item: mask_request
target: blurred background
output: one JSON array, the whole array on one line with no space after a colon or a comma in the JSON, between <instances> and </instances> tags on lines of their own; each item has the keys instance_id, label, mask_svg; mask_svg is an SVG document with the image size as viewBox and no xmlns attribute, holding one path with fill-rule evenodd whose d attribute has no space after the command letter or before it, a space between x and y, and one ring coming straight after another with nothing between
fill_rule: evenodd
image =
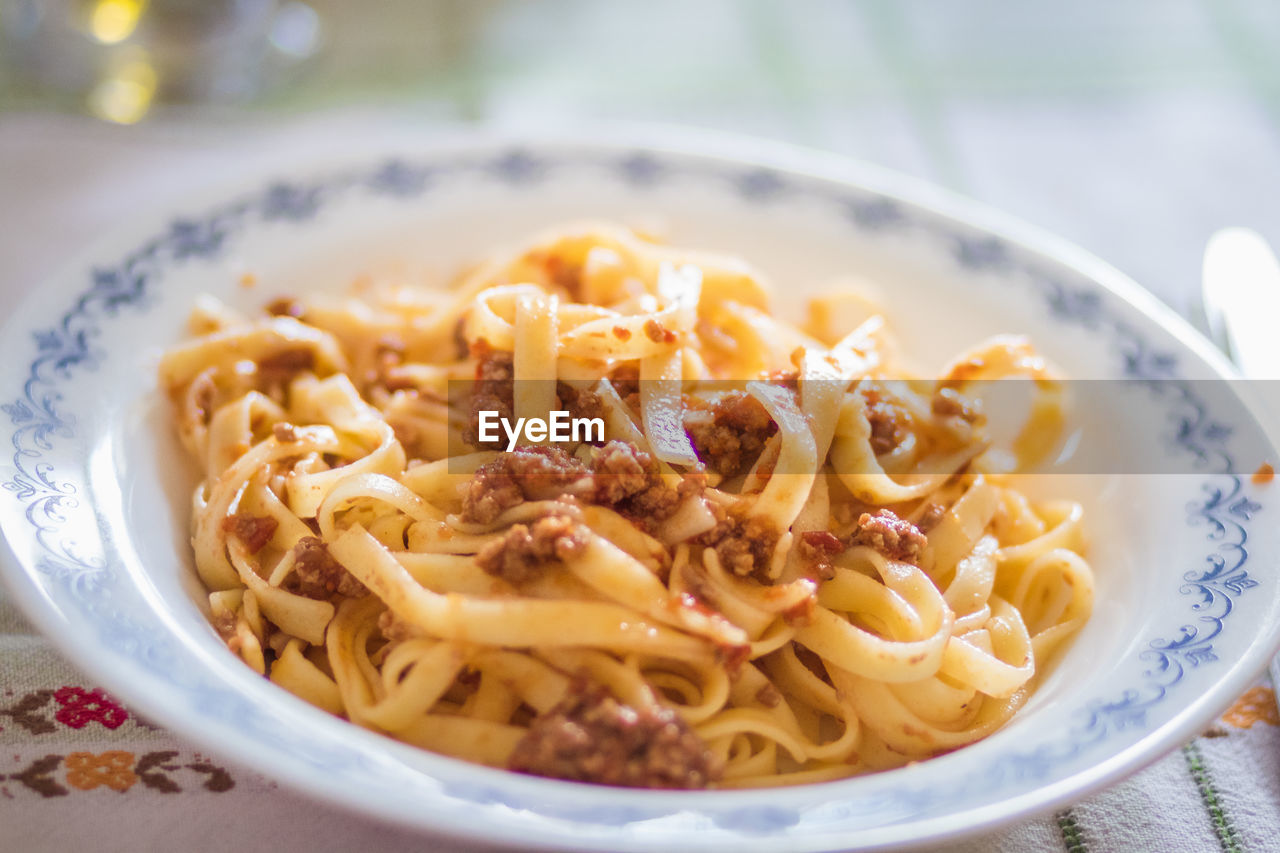
<instances>
[{"instance_id":1,"label":"blurred background","mask_svg":"<svg viewBox=\"0 0 1280 853\"><path fill-rule=\"evenodd\" d=\"M638 121L683 125L789 141L858 157L933 181L1059 232L1120 267L1186 315L1194 314L1201 252L1208 234L1226 224L1247 224L1280 242L1280 4L1269 0L1078 0L1069 4L930 0L627 2L474 0L0 0L0 252L7 259L0 284L29 286L69 251L138 208L177 204L188 194L260 171L285 169L305 151L335 150L388 135L433 133L474 124L542 130Z\"/></svg>"}]
</instances>

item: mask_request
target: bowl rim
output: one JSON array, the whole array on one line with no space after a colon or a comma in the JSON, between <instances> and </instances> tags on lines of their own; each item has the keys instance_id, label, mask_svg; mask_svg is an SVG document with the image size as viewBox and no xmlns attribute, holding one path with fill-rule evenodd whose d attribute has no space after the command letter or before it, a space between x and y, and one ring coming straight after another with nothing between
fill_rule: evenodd
<instances>
[{"instance_id":1,"label":"bowl rim","mask_svg":"<svg viewBox=\"0 0 1280 853\"><path fill-rule=\"evenodd\" d=\"M400 155L422 158L481 151L640 152L699 158L869 190L1001 240L1023 252L1073 270L1148 319L1221 378L1240 378L1225 356L1170 307L1115 268L1067 240L927 181L846 157L792 145L713 132L617 124L611 128L534 134L487 129L445 133L427 141L392 140L358 146L341 154L300 159L275 177L296 177L332 173L337 168ZM287 768L259 761L252 742L215 740L175 707L152 701L132 684L133 666L113 651L76 641L74 635L60 631L61 617L20 562L6 532L0 575L24 613L61 654L172 731L236 762L285 781L294 789L347 810L413 830L466 840L551 849L605 849L597 840L561 836L529 837L518 831L466 822L465 816L444 824L416 819L396 807L348 796L297 767ZM1189 698L1179 711L1126 747L1055 783L1032 786L1026 793L976 809L878 827L866 839L870 847L883 848L972 836L1040 815L1106 787L1152 763L1195 734L1257 678L1280 645L1280 623L1259 629L1243 656L1233 661L1204 693ZM125 234L148 233L180 214L201 211L268 183L260 177L214 188L176 204L159 206L101 237L45 276L46 282L61 282L81 272L104 252L120 248ZM34 289L4 325L10 340L40 294ZM693 793L699 798L729 800L760 792L714 791ZM627 795L647 799L673 796L671 792L627 791ZM1276 446L1278 429L1263 423L1270 442ZM394 750L415 748L378 738ZM555 786L574 783L538 780ZM507 771L487 771L509 778Z\"/></svg>"}]
</instances>

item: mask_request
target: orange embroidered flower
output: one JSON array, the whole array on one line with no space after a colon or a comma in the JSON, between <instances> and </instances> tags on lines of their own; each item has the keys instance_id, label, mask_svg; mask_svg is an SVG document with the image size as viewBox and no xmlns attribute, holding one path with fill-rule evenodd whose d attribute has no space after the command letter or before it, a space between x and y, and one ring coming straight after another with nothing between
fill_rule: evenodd
<instances>
[{"instance_id":1,"label":"orange embroidered flower","mask_svg":"<svg viewBox=\"0 0 1280 853\"><path fill-rule=\"evenodd\" d=\"M1260 686L1255 686L1243 694L1222 717L1223 721L1237 728L1249 729L1257 722L1263 722L1272 726L1280 726L1280 712L1275 695L1270 689Z\"/></svg>"},{"instance_id":2,"label":"orange embroidered flower","mask_svg":"<svg viewBox=\"0 0 1280 853\"><path fill-rule=\"evenodd\" d=\"M69 785L80 790L90 790L105 785L117 791L124 792L135 783L137 778L133 771L134 755L129 751L113 750L96 755L88 752L73 752L67 755L65 762L67 771L66 780Z\"/></svg>"}]
</instances>

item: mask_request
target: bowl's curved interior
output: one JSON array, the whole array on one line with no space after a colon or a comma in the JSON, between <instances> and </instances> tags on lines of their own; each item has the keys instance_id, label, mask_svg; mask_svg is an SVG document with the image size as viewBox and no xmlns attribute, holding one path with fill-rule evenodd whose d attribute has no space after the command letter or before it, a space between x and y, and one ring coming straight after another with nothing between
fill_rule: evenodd
<instances>
[{"instance_id":1,"label":"bowl's curved interior","mask_svg":"<svg viewBox=\"0 0 1280 853\"><path fill-rule=\"evenodd\" d=\"M1280 535L1256 523L1268 502L1263 489L1234 474L1232 435L1192 435L1214 453L1210 464L1171 466L1185 473L1142 476L1045 476L1028 484L1037 494L1071 496L1085 503L1097 592L1096 613L1011 724L978 744L914 768L799 790L694 794L618 791L519 777L422 753L358 730L303 704L241 666L207 627L186 541L192 472L169 428L167 405L153 386L158 353L179 340L195 296L207 292L249 310L277 295L343 290L360 276L396 277L434 287L461 265L552 224L585 218L657 225L674 243L740 254L774 283L777 311L796 316L806 296L833 279L857 277L879 293L904 358L926 373L987 334L1023 332L1067 375L1079 378L1214 378L1220 370L1185 334L1127 303L1094 274L954 218L868 188L721 158L593 146L551 146L515 152L497 147L370 159L263 188L175 219L148 223L98 249L16 314L6 336L2 395L16 454L6 470L3 528L15 558L6 569L27 609L67 652L148 714L266 772L333 799L405 823L496 840L557 846L666 847L677 833L682 847L775 844L783 836L795 850L886 843L964 830L1050 805L1114 778L1186 737L1255 673L1274 644L1276 564ZM1115 418L1116 440L1158 446L1172 458L1195 451L1175 426L1188 401L1153 394L1134 398L1135 411Z\"/></svg>"}]
</instances>

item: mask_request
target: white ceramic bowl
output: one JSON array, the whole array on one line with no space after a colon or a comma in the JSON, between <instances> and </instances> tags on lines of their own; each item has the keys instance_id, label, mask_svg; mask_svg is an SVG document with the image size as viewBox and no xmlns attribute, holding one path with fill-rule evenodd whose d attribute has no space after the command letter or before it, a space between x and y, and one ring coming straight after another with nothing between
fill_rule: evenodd
<instances>
[{"instance_id":1,"label":"white ceramic bowl","mask_svg":"<svg viewBox=\"0 0 1280 853\"><path fill-rule=\"evenodd\" d=\"M1229 377L1229 366L1181 320L1118 273L1070 246L915 182L816 154L787 149L679 151L633 143L470 143L348 158L131 226L67 267L11 317L0 345L0 409L11 452L4 464L0 520L9 548L4 577L29 616L72 660L148 716L215 751L321 798L407 826L489 841L550 848L828 850L932 840L984 829L1051 808L1119 779L1191 737L1251 682L1277 646L1279 524L1265 521L1273 498L1237 472L1262 460L1234 459L1233 410L1213 412L1188 380ZM360 273L445 271L548 225L582 217L664 221L674 242L740 253L772 276L780 311L795 311L804 290L842 273L877 281L906 355L929 367L989 333L1023 331L1070 376L1100 378L1181 378L1140 402L1156 419L1116 415L1115 428L1193 474L1056 478L1047 488L1085 500L1098 593L1095 615L1013 723L982 742L923 764L872 776L792 789L703 792L636 791L580 785L502 772L419 751L364 731L310 707L255 675L224 649L201 615L186 539L189 478L153 380L158 352L178 340L195 295L206 291L248 308L274 295L343 288ZM260 281L251 291L236 283L246 270Z\"/></svg>"}]
</instances>

